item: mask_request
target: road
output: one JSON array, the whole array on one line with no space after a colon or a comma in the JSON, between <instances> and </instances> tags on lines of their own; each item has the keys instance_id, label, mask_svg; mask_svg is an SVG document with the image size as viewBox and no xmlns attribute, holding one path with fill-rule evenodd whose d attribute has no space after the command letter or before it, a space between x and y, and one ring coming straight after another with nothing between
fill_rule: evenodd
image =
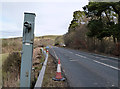
<instances>
[{"instance_id":1,"label":"road","mask_svg":"<svg viewBox=\"0 0 120 89\"><path fill-rule=\"evenodd\" d=\"M118 87L118 77L120 70L118 67L118 60L115 58L111 58L98 55L91 53L90 53L69 49L57 47L52 46L49 50L50 54L51 54L55 57L56 55L59 59L60 57L62 67L64 72L71 87Z\"/></svg>"}]
</instances>

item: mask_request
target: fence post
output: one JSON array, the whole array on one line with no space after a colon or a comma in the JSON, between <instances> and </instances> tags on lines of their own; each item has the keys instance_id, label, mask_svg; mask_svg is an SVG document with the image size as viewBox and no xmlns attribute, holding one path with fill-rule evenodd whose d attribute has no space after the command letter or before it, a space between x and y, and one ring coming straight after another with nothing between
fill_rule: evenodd
<instances>
[{"instance_id":1,"label":"fence post","mask_svg":"<svg viewBox=\"0 0 120 89\"><path fill-rule=\"evenodd\" d=\"M35 15L34 13L24 13L24 17L23 32L23 41L22 50L21 55L22 53L21 62L21 66L20 81L20 86L21 88L26 87L30 88L31 84L31 76L32 64L33 50L34 36L34 29Z\"/></svg>"}]
</instances>

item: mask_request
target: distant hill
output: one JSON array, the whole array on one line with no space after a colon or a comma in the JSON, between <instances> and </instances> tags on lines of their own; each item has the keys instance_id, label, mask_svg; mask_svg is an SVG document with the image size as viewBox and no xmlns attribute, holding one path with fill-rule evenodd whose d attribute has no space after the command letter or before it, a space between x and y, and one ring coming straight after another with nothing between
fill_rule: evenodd
<instances>
[{"instance_id":1,"label":"distant hill","mask_svg":"<svg viewBox=\"0 0 120 89\"><path fill-rule=\"evenodd\" d=\"M40 38L49 39L53 39L54 40L58 37L63 36L61 35L47 35L43 36L35 37L36 38Z\"/></svg>"},{"instance_id":2,"label":"distant hill","mask_svg":"<svg viewBox=\"0 0 120 89\"><path fill-rule=\"evenodd\" d=\"M2 39L2 53L9 53L15 51L21 51L22 49L22 37L17 37L15 38L8 38L0 39L1 41ZM57 38L58 37L62 37L62 35L44 35L46 36L41 36L35 37L34 42L34 47L41 46L54 45L56 37Z\"/></svg>"}]
</instances>

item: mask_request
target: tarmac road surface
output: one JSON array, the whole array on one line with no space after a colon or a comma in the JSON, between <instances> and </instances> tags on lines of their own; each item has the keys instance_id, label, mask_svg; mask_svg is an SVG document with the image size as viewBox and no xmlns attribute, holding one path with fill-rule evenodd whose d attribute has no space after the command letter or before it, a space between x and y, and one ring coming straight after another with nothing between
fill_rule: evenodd
<instances>
[{"instance_id":1,"label":"tarmac road surface","mask_svg":"<svg viewBox=\"0 0 120 89\"><path fill-rule=\"evenodd\" d=\"M120 60L120 59L116 58L108 57L91 53L84 52L70 49L63 48L52 46L53 47L49 48L49 53L58 59L59 58L60 58L62 67L64 72L71 87L118 87L118 85L120 85L118 78L120 79L119 75L120 69L118 68Z\"/></svg>"}]
</instances>

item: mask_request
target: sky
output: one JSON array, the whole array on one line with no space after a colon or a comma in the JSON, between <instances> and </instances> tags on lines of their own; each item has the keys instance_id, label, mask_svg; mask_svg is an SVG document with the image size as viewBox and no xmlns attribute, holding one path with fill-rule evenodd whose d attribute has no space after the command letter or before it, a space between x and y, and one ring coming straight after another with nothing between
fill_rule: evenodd
<instances>
[{"instance_id":1,"label":"sky","mask_svg":"<svg viewBox=\"0 0 120 89\"><path fill-rule=\"evenodd\" d=\"M88 4L88 0L43 0L39 1L35 0L34 1L32 0L28 2L24 0L25 1L17 1L11 0L11 2L10 2L7 0L2 1L2 2L0 5L1 12L0 13L2 13L0 16L1 17L0 20L0 38L9 38L18 37L22 37L23 30L24 12L29 12L34 13L36 14L35 21L35 26L34 31L35 36L52 35L62 35L64 34L68 31L68 27L71 22L71 21L73 18L73 12L79 10L83 11L82 7Z\"/></svg>"}]
</instances>

